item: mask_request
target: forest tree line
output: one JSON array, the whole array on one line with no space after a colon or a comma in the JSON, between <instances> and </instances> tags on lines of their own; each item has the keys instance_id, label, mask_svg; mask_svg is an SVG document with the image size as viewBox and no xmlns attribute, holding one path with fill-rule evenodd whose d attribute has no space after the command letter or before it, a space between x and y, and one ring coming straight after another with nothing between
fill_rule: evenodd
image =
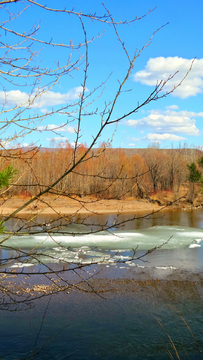
<instances>
[{"instance_id":1,"label":"forest tree line","mask_svg":"<svg viewBox=\"0 0 203 360\"><path fill-rule=\"evenodd\" d=\"M171 191L177 198L181 187L189 187L189 171L188 164L194 163L198 165L198 160L202 155L201 150L184 148L172 149L160 149L155 146L145 149L117 149L109 148L103 143L100 148L91 151L81 164L65 178L53 189L53 193L65 193L71 196L76 195L80 197L87 196L95 196L102 199L119 199L129 197L133 197L138 199L149 198L151 195L161 191ZM17 196L24 194L33 196L55 181L62 173L72 165L74 156L74 151L70 144L67 142L55 148L40 149L37 151L33 149L26 151L21 148L8 151L1 151L1 170L9 166L11 166L18 171L18 181L11 187L10 194ZM87 147L81 144L76 153L76 158L86 151Z\"/></svg>"}]
</instances>

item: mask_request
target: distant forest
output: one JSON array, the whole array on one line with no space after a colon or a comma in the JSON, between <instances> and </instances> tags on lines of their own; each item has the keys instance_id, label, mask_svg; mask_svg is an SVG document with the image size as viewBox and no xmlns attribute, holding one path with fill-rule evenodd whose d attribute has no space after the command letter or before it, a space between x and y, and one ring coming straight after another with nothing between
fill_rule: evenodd
<instances>
[{"instance_id":1,"label":"distant forest","mask_svg":"<svg viewBox=\"0 0 203 360\"><path fill-rule=\"evenodd\" d=\"M53 193L75 195L80 197L87 196L93 196L103 199L123 199L127 197L133 197L139 199L149 198L154 194L165 191L172 192L177 199L181 189L190 186L188 166L186 165L193 163L198 164L198 159L203 156L203 152L199 150L195 149L180 148L176 149L160 149L155 146L145 149L120 149L106 148L106 144L103 143L100 148L91 150L88 155L78 167L65 178L53 189ZM26 194L29 196L33 196L55 181L67 169L73 164L74 150L67 141L62 147L44 148L38 150L32 149L27 151L23 148L1 152L1 170L11 164L18 172L18 181L12 189L12 195L19 195ZM85 145L80 145L76 153L76 160L87 149Z\"/></svg>"}]
</instances>

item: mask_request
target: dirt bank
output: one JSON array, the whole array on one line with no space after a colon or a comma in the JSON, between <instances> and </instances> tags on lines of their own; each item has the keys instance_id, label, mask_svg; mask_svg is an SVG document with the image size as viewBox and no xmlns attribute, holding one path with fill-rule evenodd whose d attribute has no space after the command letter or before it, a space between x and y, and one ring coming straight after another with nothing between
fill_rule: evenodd
<instances>
[{"instance_id":1,"label":"dirt bank","mask_svg":"<svg viewBox=\"0 0 203 360\"><path fill-rule=\"evenodd\" d=\"M109 213L114 214L120 212L130 212L134 213L142 211L148 211L152 212L161 209L162 207L156 204L143 200L136 200L132 199L124 200L99 200L93 199L89 197L72 199L65 197L44 197L39 200L35 200L19 212L18 215L23 216L31 214L36 214L51 215L55 214L66 215L77 213L84 214L91 212L91 213L102 214L107 214ZM0 210L2 215L8 215L20 208L30 199L11 198L5 201L1 201Z\"/></svg>"}]
</instances>

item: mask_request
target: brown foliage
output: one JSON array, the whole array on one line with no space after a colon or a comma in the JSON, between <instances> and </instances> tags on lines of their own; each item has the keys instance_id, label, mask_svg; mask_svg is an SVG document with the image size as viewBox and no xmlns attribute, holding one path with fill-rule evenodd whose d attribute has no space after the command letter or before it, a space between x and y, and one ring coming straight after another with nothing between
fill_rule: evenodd
<instances>
[{"instance_id":1,"label":"brown foliage","mask_svg":"<svg viewBox=\"0 0 203 360\"><path fill-rule=\"evenodd\" d=\"M101 199L122 199L128 196L136 198L147 198L161 192L170 192L174 193L174 198L179 193L180 187L187 183L187 164L191 159L191 155L182 150L174 149L170 151L153 148L146 149L145 151L126 153L125 149L119 149L105 148L105 144L102 144L100 148L92 150L76 168L49 192L59 194L65 193L71 196L77 196L82 197L88 195L92 195ZM22 197L29 197L34 196L52 183L67 170L72 166L73 160L74 150L67 141L65 144L61 143L55 148L49 149L42 149L38 151L32 150L28 153L23 151L23 149L11 150L8 158L8 150L5 156L1 155L0 162L1 170L10 164L19 170L18 182L12 186L10 193ZM78 157L83 156L87 150L87 145L80 145L77 152Z\"/></svg>"}]
</instances>

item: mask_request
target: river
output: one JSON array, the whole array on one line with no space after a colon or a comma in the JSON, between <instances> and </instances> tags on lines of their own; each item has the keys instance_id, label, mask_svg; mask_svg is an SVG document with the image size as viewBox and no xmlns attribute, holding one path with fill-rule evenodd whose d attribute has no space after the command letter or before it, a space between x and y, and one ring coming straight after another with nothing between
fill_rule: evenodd
<instances>
[{"instance_id":1,"label":"river","mask_svg":"<svg viewBox=\"0 0 203 360\"><path fill-rule=\"evenodd\" d=\"M66 264L87 264L86 273L95 275L91 281L95 289L103 289L102 297L79 291L73 291L68 294L60 294L38 300L33 309L19 312L0 311L1 316L0 359L113 359L164 359L180 357L182 359L202 359L203 343L203 243L203 211L192 211L168 211L145 218L141 217L130 222L124 221L132 215L127 214L120 219L124 222L119 228L111 228L109 232L97 233L93 235L83 235L84 225L72 226L71 231L78 231L74 237L60 234L56 235L54 241L45 234L33 235L29 237L13 238L6 246L23 249L28 252L35 245L39 256L44 264L58 270ZM43 266L36 266L36 258L28 256L11 262L8 267L22 271L28 269L43 270ZM92 224L112 221L113 215L102 219L92 218L86 230L95 229ZM138 245L135 257L139 257L154 247L161 247L139 260L132 259L132 250ZM4 248L1 255L3 258L7 254L14 255L14 250L9 252ZM98 265L91 265L95 260ZM43 219L46 224L49 219Z\"/></svg>"}]
</instances>

